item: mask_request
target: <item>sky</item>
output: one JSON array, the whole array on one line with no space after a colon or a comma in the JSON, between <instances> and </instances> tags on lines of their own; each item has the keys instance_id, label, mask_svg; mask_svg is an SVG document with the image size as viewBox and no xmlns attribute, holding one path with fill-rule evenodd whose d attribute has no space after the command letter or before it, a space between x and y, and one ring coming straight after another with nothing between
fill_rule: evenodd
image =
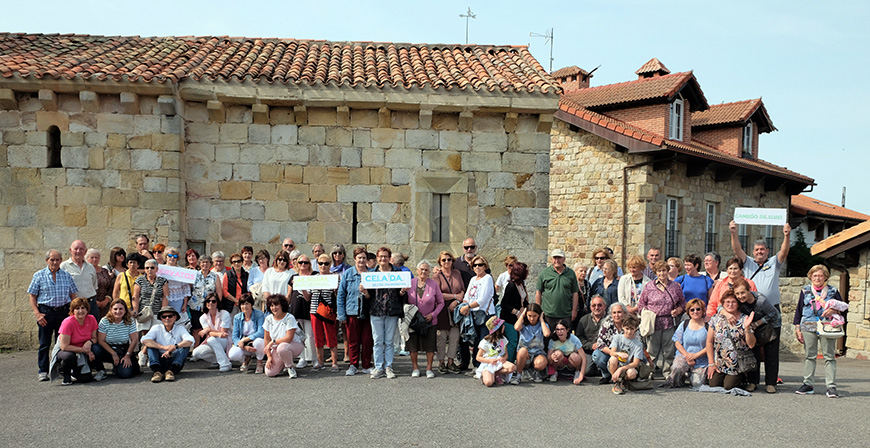
<instances>
[{"instance_id":1,"label":"sky","mask_svg":"<svg viewBox=\"0 0 870 448\"><path fill-rule=\"evenodd\" d=\"M553 29L553 70L574 64L589 71L599 66L592 79L593 86L636 80L635 70L655 56L673 72L693 70L710 105L761 97L778 131L759 137L759 157L815 179L817 184L808 195L840 206L842 190L846 186L846 207L870 215L870 198L864 176L870 163L870 145L858 131L867 123L870 92L864 85L870 69L870 31L870 2L859 0L804 1L758 0L705 1L577 0L572 2L466 1L298 1L152 0L145 2L110 2L93 0L20 2L2 1L0 32L159 36L203 35L421 43L464 43L467 20L470 44L526 45L545 68L549 67L550 47L546 39L529 34L545 35ZM469 9L477 16L471 20L459 17Z\"/></svg>"}]
</instances>

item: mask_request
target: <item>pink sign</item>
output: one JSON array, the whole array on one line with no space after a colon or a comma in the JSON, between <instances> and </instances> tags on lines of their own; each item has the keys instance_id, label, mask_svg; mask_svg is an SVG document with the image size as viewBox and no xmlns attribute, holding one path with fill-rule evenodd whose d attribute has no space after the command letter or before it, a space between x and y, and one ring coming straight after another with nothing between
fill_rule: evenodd
<instances>
[{"instance_id":1,"label":"pink sign","mask_svg":"<svg viewBox=\"0 0 870 448\"><path fill-rule=\"evenodd\" d=\"M195 280L197 271L185 268L168 266L169 265L159 265L158 275L167 279L189 284L193 284Z\"/></svg>"}]
</instances>

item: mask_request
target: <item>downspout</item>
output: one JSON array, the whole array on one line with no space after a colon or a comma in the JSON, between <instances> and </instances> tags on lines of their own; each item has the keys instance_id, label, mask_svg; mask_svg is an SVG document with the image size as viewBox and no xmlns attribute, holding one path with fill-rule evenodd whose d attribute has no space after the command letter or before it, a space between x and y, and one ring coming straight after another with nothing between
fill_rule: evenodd
<instances>
[{"instance_id":1,"label":"downspout","mask_svg":"<svg viewBox=\"0 0 870 448\"><path fill-rule=\"evenodd\" d=\"M649 165L655 162L651 157L650 160L623 167L623 184L622 188L623 198L623 216L621 242L621 263L624 267L626 260L627 230L628 198L628 194L627 190L628 184L628 171L632 169Z\"/></svg>"}]
</instances>

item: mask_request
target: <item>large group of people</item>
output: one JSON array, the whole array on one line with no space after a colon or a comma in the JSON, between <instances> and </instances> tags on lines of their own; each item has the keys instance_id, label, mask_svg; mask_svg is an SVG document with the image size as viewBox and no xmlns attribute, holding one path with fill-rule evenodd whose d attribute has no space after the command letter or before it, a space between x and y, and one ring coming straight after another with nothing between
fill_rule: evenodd
<instances>
[{"instance_id":1,"label":"large group of people","mask_svg":"<svg viewBox=\"0 0 870 448\"><path fill-rule=\"evenodd\" d=\"M734 255L720 272L721 256L716 252L663 259L660 247L627 259L625 275L606 246L595 250L589 266L580 260L569 269L563 249L549 252L550 264L537 275L534 294L528 290L528 265L512 255L503 260L505 271L494 280L489 260L480 254L473 238L466 239L458 256L443 250L435 261L419 260L414 269L403 266L409 257L382 246L372 253L365 247L355 247L348 258L344 245L335 244L329 253L318 243L306 254L288 237L274 253L245 246L228 256L219 250L209 255L151 243L146 235L136 235L134 252L114 247L104 265L99 251L78 240L71 244L67 261L56 249L46 253L47 267L35 273L28 291L39 329L38 380L62 377L62 385L105 380L108 364L115 378L129 378L149 368L152 382L173 381L188 361L205 361L221 372L230 372L236 364L241 372L297 378L299 368L339 373L346 362L345 375L369 374L372 379L395 378L394 353L409 351L413 378L468 372L486 386L559 380L562 375L579 385L596 376L616 394L649 387L657 375L663 387L724 388L752 392L760 385L763 368L765 392L777 393L781 321L778 272L789 251L789 226L785 225L783 246L772 257L764 241L754 243L751 257L743 250L733 221L729 227ZM829 270L819 264L809 271L810 284L802 289L794 319L797 339L806 346L804 378L797 394L813 394L817 347L824 355L827 397L837 397L835 341L830 335L843 325L842 313L848 307L834 286L828 285ZM363 278L367 272L411 273L410 284L365 288ZM312 275L333 275L334 286L312 287ZM339 358L338 341L344 339L344 358ZM190 276L167 275L182 270Z\"/></svg>"}]
</instances>

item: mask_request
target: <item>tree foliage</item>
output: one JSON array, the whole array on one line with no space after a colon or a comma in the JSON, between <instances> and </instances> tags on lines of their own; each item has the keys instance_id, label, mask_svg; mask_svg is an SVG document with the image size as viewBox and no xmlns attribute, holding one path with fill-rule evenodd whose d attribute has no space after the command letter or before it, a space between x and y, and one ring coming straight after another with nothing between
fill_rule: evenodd
<instances>
[{"instance_id":1,"label":"tree foliage","mask_svg":"<svg viewBox=\"0 0 870 448\"><path fill-rule=\"evenodd\" d=\"M787 259L787 273L788 277L801 277L806 276L811 267L818 264L823 264L824 258L811 255L811 252L805 241L805 236L801 228L799 227L795 229L796 241L791 247Z\"/></svg>"}]
</instances>

